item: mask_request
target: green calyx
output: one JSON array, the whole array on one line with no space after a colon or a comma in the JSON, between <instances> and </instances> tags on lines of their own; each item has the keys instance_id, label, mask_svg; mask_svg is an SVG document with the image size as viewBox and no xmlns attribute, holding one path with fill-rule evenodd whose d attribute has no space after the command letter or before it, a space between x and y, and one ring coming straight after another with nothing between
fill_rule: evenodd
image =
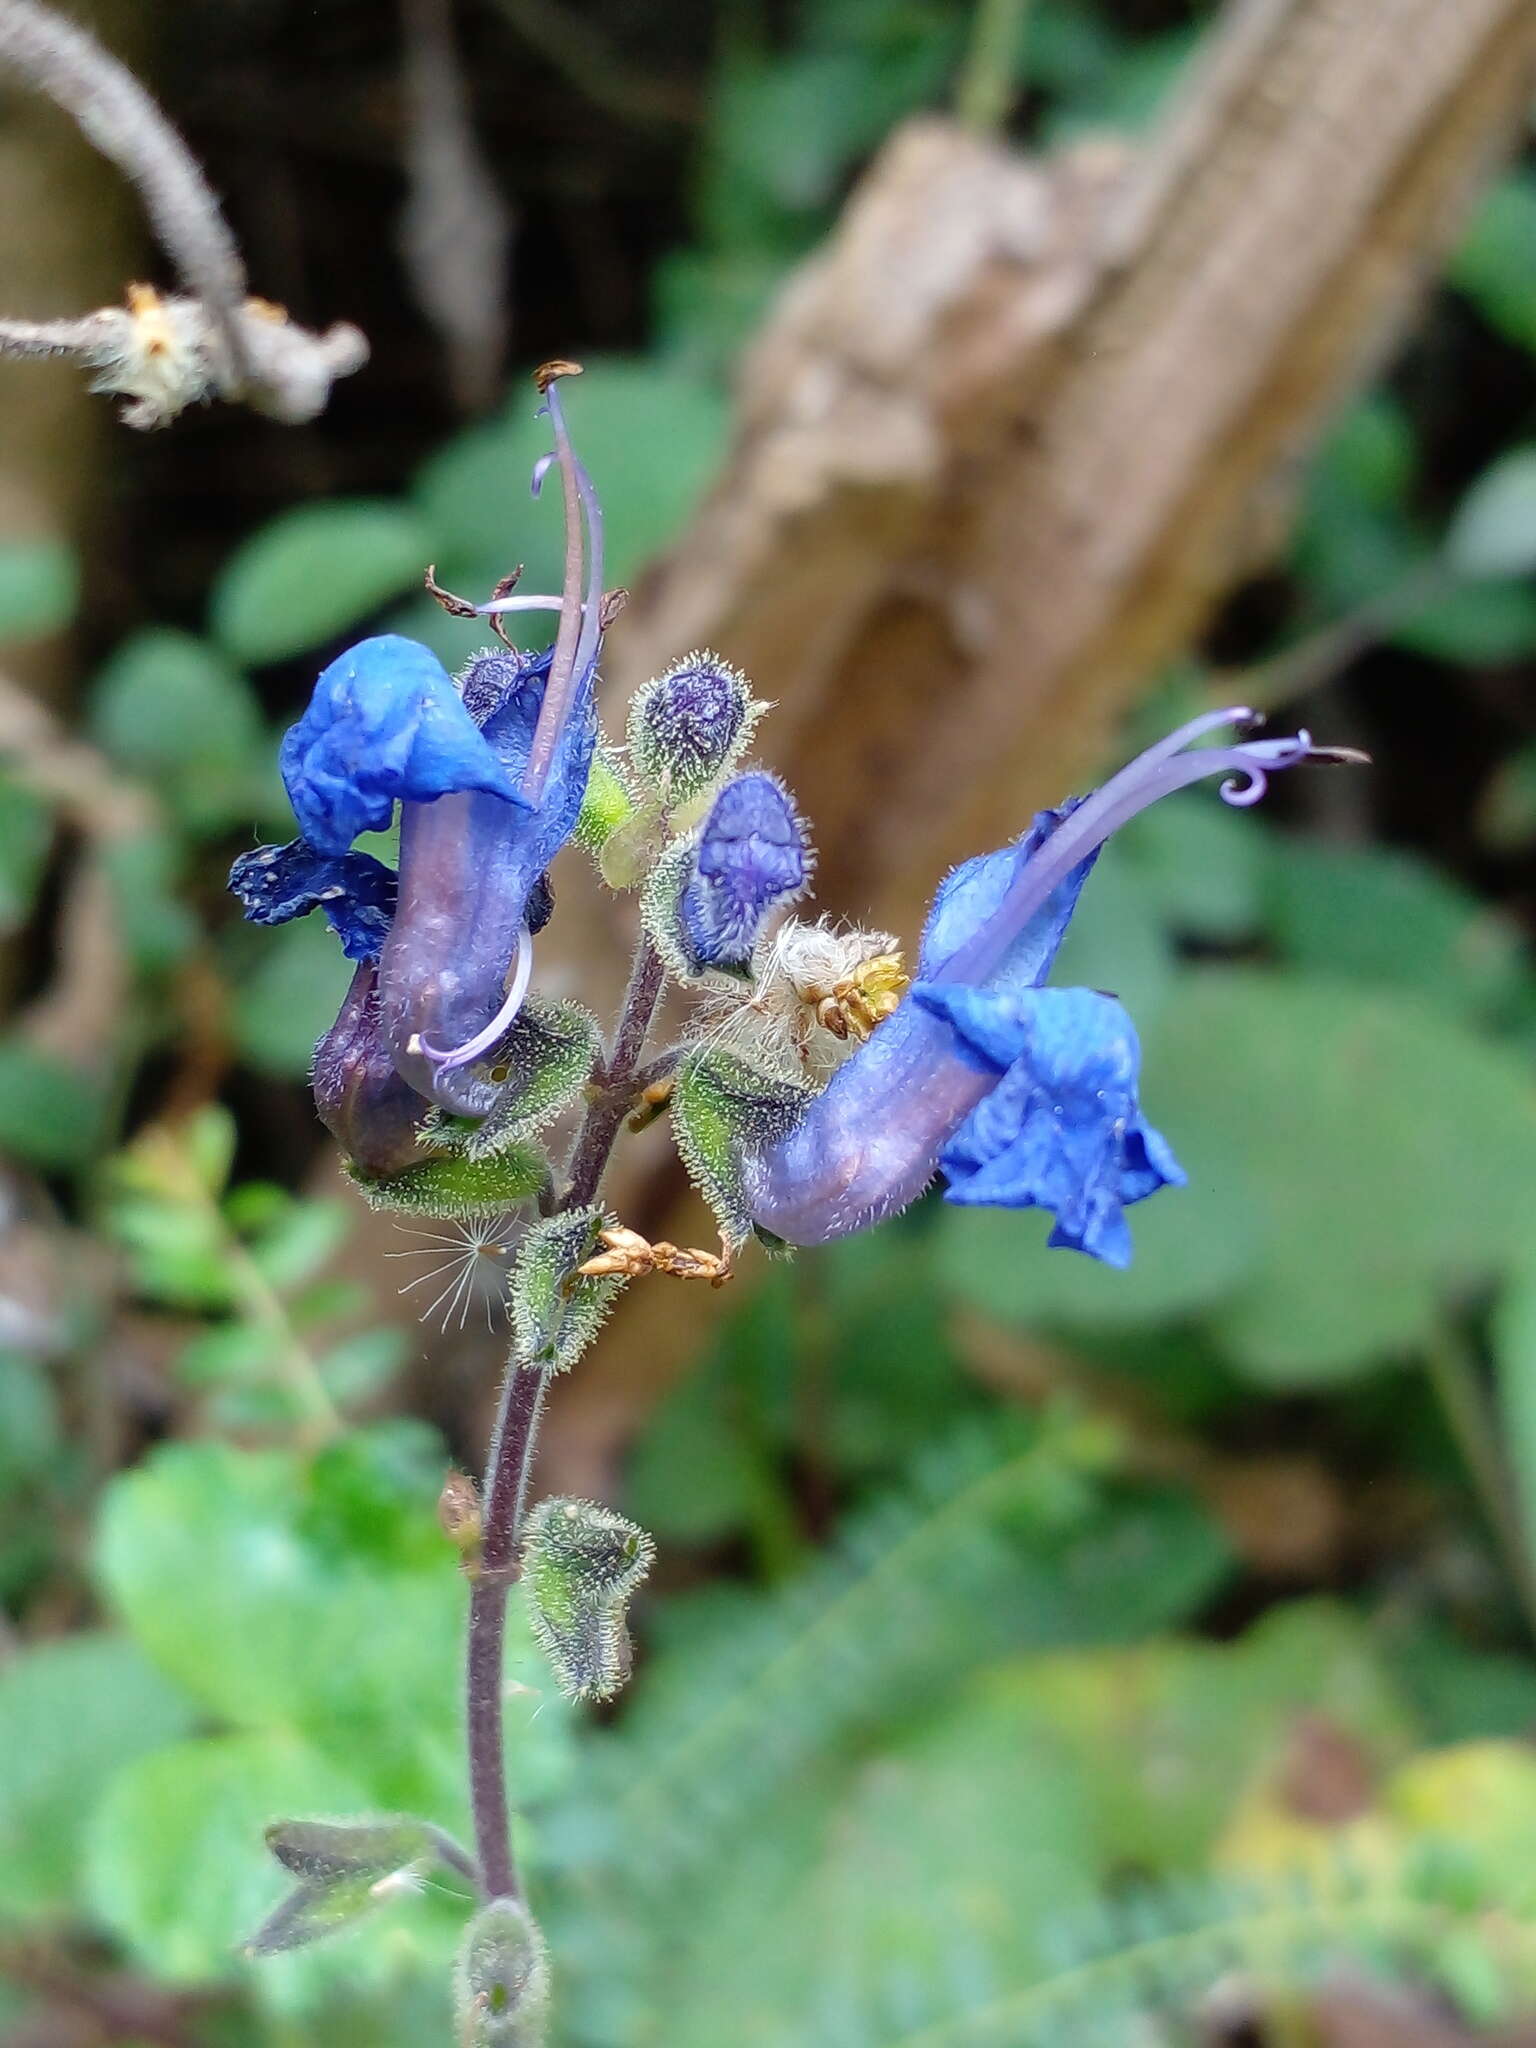
<instances>
[{"instance_id":1,"label":"green calyx","mask_svg":"<svg viewBox=\"0 0 1536 2048\"><path fill-rule=\"evenodd\" d=\"M616 758L601 739L594 753L581 808L573 834L575 841L595 857L600 856L612 835L622 827L635 811L635 800Z\"/></svg>"},{"instance_id":2,"label":"green calyx","mask_svg":"<svg viewBox=\"0 0 1536 2048\"><path fill-rule=\"evenodd\" d=\"M276 1859L298 1882L263 1923L245 1948L252 1957L288 1952L345 1930L383 1906L414 1891L423 1873L436 1864L463 1869L465 1860L442 1833L428 1823L406 1818L347 1822L287 1820L269 1826L264 1839Z\"/></svg>"},{"instance_id":3,"label":"green calyx","mask_svg":"<svg viewBox=\"0 0 1536 2048\"><path fill-rule=\"evenodd\" d=\"M603 1048L597 1018L577 1003L530 995L492 1059L489 1073L502 1087L495 1107L481 1120L439 1113L426 1131L427 1140L471 1161L500 1155L544 1127L571 1104L583 1089Z\"/></svg>"},{"instance_id":4,"label":"green calyx","mask_svg":"<svg viewBox=\"0 0 1536 2048\"><path fill-rule=\"evenodd\" d=\"M500 1896L484 1904L469 1923L456 1961L454 1974L455 2038L462 2048L538 2048L545 2038L550 1978L545 1937L521 1902Z\"/></svg>"},{"instance_id":5,"label":"green calyx","mask_svg":"<svg viewBox=\"0 0 1536 2048\"><path fill-rule=\"evenodd\" d=\"M630 1657L626 1615L627 1603L652 1567L655 1543L643 1529L602 1505L588 1501L558 1498L542 1502L529 1518L522 1556L522 1577L531 1625L567 1698L602 1701L617 1692L629 1673Z\"/></svg>"},{"instance_id":6,"label":"green calyx","mask_svg":"<svg viewBox=\"0 0 1536 2048\"><path fill-rule=\"evenodd\" d=\"M583 1277L575 1270L596 1251L606 1214L594 1206L543 1219L530 1228L519 1245L512 1269L509 1289L514 1335L513 1355L520 1368L551 1373L567 1371L595 1339L625 1281L615 1276Z\"/></svg>"},{"instance_id":7,"label":"green calyx","mask_svg":"<svg viewBox=\"0 0 1536 2048\"><path fill-rule=\"evenodd\" d=\"M779 1139L794 1128L814 1094L812 1090L765 1071L726 1050L701 1048L687 1055L678 1068L670 1106L675 1142L692 1182L714 1212L723 1240L734 1248L757 1234L743 1199L742 1159L746 1152Z\"/></svg>"},{"instance_id":8,"label":"green calyx","mask_svg":"<svg viewBox=\"0 0 1536 2048\"><path fill-rule=\"evenodd\" d=\"M371 1207L419 1215L465 1220L500 1215L524 1201L536 1198L551 1182L550 1166L542 1150L520 1141L489 1157L473 1158L451 1152L394 1176L370 1176L351 1163L346 1168L349 1177Z\"/></svg>"},{"instance_id":9,"label":"green calyx","mask_svg":"<svg viewBox=\"0 0 1536 2048\"><path fill-rule=\"evenodd\" d=\"M697 837L697 832L680 835L664 848L645 878L640 901L642 925L656 947L669 974L682 985L698 989L738 990L749 977L716 967L701 967L693 955L681 914L682 895L692 874Z\"/></svg>"}]
</instances>

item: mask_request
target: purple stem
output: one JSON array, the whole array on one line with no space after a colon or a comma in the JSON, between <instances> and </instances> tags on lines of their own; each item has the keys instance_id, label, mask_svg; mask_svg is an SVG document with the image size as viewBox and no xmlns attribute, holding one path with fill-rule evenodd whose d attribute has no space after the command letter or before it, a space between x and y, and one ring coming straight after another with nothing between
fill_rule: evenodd
<instances>
[{"instance_id":1,"label":"purple stem","mask_svg":"<svg viewBox=\"0 0 1536 2048\"><path fill-rule=\"evenodd\" d=\"M550 1375L522 1368L512 1361L504 1379L482 1492L481 1556L470 1602L466 1686L470 1795L477 1854L488 1896L522 1898L521 1885L511 1845L505 1774L502 1697L507 1595L517 1573L519 1547L539 1424ZM661 960L648 939L640 940L609 1059L595 1080L604 1092L589 1108L573 1151L570 1183L556 1211L583 1206L594 1199L630 1102L630 1083L638 1072L665 978Z\"/></svg>"}]
</instances>

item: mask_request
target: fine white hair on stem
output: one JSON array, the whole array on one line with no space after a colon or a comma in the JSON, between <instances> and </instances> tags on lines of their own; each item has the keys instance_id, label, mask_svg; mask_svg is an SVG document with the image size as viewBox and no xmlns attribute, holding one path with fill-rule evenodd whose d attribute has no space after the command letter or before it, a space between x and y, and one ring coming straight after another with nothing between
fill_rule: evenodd
<instances>
[{"instance_id":1,"label":"fine white hair on stem","mask_svg":"<svg viewBox=\"0 0 1536 2048\"><path fill-rule=\"evenodd\" d=\"M249 402L286 422L311 418L323 408L333 379L361 366L368 348L358 330L339 326L322 335L307 334L276 308L248 298L244 262L212 191L184 142L131 72L81 28L36 0L0 0L0 66L15 72L69 115L87 139L118 166L141 193L153 229L177 269L187 296L164 299L139 287L126 312L112 307L75 321L0 321L0 355L70 355L99 371L95 387L122 392L132 401L124 416L140 427L159 424L212 391Z\"/></svg>"}]
</instances>

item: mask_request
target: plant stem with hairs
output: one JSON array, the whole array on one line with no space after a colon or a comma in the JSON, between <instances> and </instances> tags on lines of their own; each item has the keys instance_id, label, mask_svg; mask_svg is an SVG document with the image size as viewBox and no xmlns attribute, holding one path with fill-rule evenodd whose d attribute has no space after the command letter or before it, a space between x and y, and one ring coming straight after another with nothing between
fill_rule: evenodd
<instances>
[{"instance_id":1,"label":"plant stem with hairs","mask_svg":"<svg viewBox=\"0 0 1536 2048\"><path fill-rule=\"evenodd\" d=\"M522 1898L521 1885L511 1844L505 1773L502 1705L503 1659L508 1593L518 1574L518 1556L539 1424L551 1374L519 1365L514 1358L507 1367L483 1485L480 1557L470 1603L466 1683L471 1808L484 1889L489 1896ZM591 1076L594 1095L574 1143L568 1186L555 1207L555 1214L590 1204L597 1193L633 1096L664 982L663 962L649 938L643 936L637 947L609 1058Z\"/></svg>"}]
</instances>

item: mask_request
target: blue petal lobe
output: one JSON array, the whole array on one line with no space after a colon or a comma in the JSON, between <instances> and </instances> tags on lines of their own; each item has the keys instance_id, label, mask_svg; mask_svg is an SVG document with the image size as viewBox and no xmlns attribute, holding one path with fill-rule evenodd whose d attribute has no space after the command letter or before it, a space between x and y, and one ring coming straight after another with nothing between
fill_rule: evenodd
<instances>
[{"instance_id":1,"label":"blue petal lobe","mask_svg":"<svg viewBox=\"0 0 1536 2048\"><path fill-rule=\"evenodd\" d=\"M362 962L376 960L396 909L397 881L394 872L370 855L356 852L325 853L300 838L283 846L263 846L239 856L232 865L228 886L241 902L247 920L266 925L280 924L322 908L349 959Z\"/></svg>"},{"instance_id":2,"label":"blue petal lobe","mask_svg":"<svg viewBox=\"0 0 1536 2048\"><path fill-rule=\"evenodd\" d=\"M1139 1045L1129 1017L1116 999L1086 989L1037 990L991 997L963 988L919 983L909 995L921 1008L949 1022L966 1057L993 1069L1013 1051L996 1087L974 1108L939 1154L949 1185L945 1198L956 1204L1046 1208L1056 1216L1050 1244L1077 1249L1116 1267L1130 1263L1131 1241L1123 1210L1163 1186L1183 1184L1185 1177L1164 1138L1142 1119L1137 1095Z\"/></svg>"},{"instance_id":3,"label":"blue petal lobe","mask_svg":"<svg viewBox=\"0 0 1536 2048\"><path fill-rule=\"evenodd\" d=\"M448 674L427 648L402 636L386 635L364 640L337 658L319 677L308 709L283 738L280 760L283 779L305 839L325 853L341 854L361 831L387 828L396 800L427 801L457 791L482 791L513 802L521 802L516 786L477 727Z\"/></svg>"},{"instance_id":4,"label":"blue petal lobe","mask_svg":"<svg viewBox=\"0 0 1536 2048\"><path fill-rule=\"evenodd\" d=\"M939 977L950 959L991 919L1028 861L1084 799L1073 799L1059 808L1038 812L1029 830L1012 845L962 863L947 876L936 893L922 937L918 965L920 977ZM1022 989L1039 985L1049 972L1073 914L1082 887L1097 857L1097 848L1072 870L1014 941L1000 967L987 980L992 989Z\"/></svg>"}]
</instances>

